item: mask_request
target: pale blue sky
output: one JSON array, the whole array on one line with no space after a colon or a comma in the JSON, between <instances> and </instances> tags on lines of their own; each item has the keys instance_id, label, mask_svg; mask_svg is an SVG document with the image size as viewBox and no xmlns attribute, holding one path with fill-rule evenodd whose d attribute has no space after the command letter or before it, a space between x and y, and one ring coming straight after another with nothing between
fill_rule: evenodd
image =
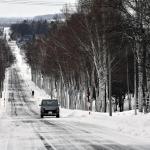
<instances>
[{"instance_id":1,"label":"pale blue sky","mask_svg":"<svg viewBox=\"0 0 150 150\"><path fill-rule=\"evenodd\" d=\"M69 3L73 5L71 6L75 6L75 2L76 4L77 0L0 0L0 17L30 17L38 15L48 14L59 13L65 3Z\"/></svg>"}]
</instances>

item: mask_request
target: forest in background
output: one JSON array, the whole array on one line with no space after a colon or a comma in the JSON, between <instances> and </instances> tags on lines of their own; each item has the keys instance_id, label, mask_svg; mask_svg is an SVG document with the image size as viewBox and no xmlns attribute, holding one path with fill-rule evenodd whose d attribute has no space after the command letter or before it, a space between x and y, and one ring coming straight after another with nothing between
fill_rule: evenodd
<instances>
[{"instance_id":1,"label":"forest in background","mask_svg":"<svg viewBox=\"0 0 150 150\"><path fill-rule=\"evenodd\" d=\"M0 97L2 96L3 86L3 82L5 78L6 67L7 69L14 61L14 55L13 57L11 50L10 52L10 47L8 45L4 35L4 28L1 28L0 31Z\"/></svg>"},{"instance_id":2,"label":"forest in background","mask_svg":"<svg viewBox=\"0 0 150 150\"><path fill-rule=\"evenodd\" d=\"M112 105L115 112L119 105L120 111L124 111L124 100L127 99L128 103L128 109L138 108L139 112L150 112L150 106L149 100L150 94L150 53L149 46L150 34L149 27L150 19L150 2L146 0L79 0L76 12L72 13L67 5L63 9L65 21L56 16L53 21L49 23L45 21L25 21L20 24L15 24L11 26L12 33L11 38L17 40L24 39L24 36L28 35L32 35L32 39L28 41L24 40L24 44L21 48L25 51L27 61L30 65L32 70L32 80L41 88L45 89L52 98L58 98L62 107L73 109L92 110L94 103L96 112L109 112L110 116L112 115ZM135 103L131 105L131 97L134 96Z\"/></svg>"}]
</instances>

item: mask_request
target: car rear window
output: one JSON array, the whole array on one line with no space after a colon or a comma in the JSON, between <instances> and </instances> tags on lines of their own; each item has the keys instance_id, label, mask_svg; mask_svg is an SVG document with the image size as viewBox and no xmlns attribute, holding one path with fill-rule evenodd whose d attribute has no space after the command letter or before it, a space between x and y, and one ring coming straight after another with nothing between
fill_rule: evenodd
<instances>
[{"instance_id":1,"label":"car rear window","mask_svg":"<svg viewBox=\"0 0 150 150\"><path fill-rule=\"evenodd\" d=\"M58 106L58 101L56 100L43 100L42 103L42 105L47 106Z\"/></svg>"}]
</instances>

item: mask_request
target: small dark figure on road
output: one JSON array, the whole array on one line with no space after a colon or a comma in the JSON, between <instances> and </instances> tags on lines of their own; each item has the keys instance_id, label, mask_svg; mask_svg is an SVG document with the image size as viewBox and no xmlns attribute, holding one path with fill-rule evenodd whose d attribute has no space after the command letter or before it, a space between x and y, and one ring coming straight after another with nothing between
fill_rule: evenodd
<instances>
[{"instance_id":1,"label":"small dark figure on road","mask_svg":"<svg viewBox=\"0 0 150 150\"><path fill-rule=\"evenodd\" d=\"M32 90L32 96L34 96L34 90Z\"/></svg>"},{"instance_id":2,"label":"small dark figure on road","mask_svg":"<svg viewBox=\"0 0 150 150\"><path fill-rule=\"evenodd\" d=\"M119 102L120 112L123 112L124 110L124 101L125 97L124 96L120 96L119 98Z\"/></svg>"}]
</instances>

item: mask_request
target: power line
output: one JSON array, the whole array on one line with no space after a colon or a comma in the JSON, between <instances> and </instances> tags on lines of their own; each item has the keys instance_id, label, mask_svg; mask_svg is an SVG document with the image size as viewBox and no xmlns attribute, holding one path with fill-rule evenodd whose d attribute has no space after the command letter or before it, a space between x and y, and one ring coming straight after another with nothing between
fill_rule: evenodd
<instances>
[{"instance_id":1,"label":"power line","mask_svg":"<svg viewBox=\"0 0 150 150\"><path fill-rule=\"evenodd\" d=\"M60 3L58 4L67 3L71 3L69 2L55 2L51 1L39 0L40 1L34 0L1 0L0 2L7 2L5 3L14 2L19 2L17 3L28 2L35 3L39 2L52 3ZM71 2L72 4L74 3L72 2Z\"/></svg>"},{"instance_id":2,"label":"power line","mask_svg":"<svg viewBox=\"0 0 150 150\"><path fill-rule=\"evenodd\" d=\"M25 0L21 0L23 1L17 0L1 0L0 3L11 4L20 4L33 5L37 5L52 6L62 6L68 4L70 8L71 7L75 7L77 3L72 3L58 2L43 1L40 0L40 1L27 0L29 1Z\"/></svg>"}]
</instances>

